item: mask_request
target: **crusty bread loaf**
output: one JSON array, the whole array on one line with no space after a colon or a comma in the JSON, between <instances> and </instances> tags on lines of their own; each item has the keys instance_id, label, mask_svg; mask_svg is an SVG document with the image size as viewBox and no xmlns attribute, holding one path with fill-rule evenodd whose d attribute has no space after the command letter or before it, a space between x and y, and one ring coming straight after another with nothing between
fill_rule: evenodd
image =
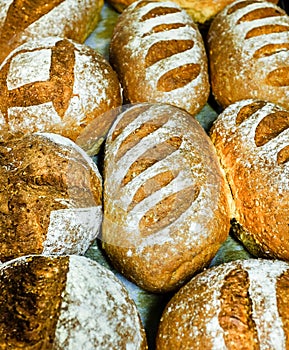
<instances>
[{"instance_id":1,"label":"crusty bread loaf","mask_svg":"<svg viewBox=\"0 0 289 350\"><path fill-rule=\"evenodd\" d=\"M176 3L180 5L183 9L187 11L194 21L199 24L209 23L215 16L219 12L226 6L236 0L179 0L175 0ZM115 8L119 12L121 12L127 7L131 4L137 0L107 0L107 2ZM269 1L277 4L279 0L269 0Z\"/></svg>"},{"instance_id":2,"label":"crusty bread loaf","mask_svg":"<svg viewBox=\"0 0 289 350\"><path fill-rule=\"evenodd\" d=\"M0 349L57 349L61 350L84 349L90 350L111 349L128 349L143 350L147 349L145 333L136 307L125 288L111 272L93 260L78 256L47 256L31 255L10 261L0 266L0 284L1 288L0 305L1 310L0 323Z\"/></svg>"},{"instance_id":3,"label":"crusty bread loaf","mask_svg":"<svg viewBox=\"0 0 289 350\"><path fill-rule=\"evenodd\" d=\"M168 103L184 109L194 115L204 107L209 95L209 87L207 65L207 58L202 38L198 28L185 11L173 2L139 1L129 6L120 16L115 26L110 46L110 62L118 74L121 83L124 90L124 97L129 103L144 102L153 102Z\"/></svg>"},{"instance_id":4,"label":"crusty bread loaf","mask_svg":"<svg viewBox=\"0 0 289 350\"><path fill-rule=\"evenodd\" d=\"M57 36L69 38L78 42L83 43L87 37L93 30L98 22L100 11L103 5L103 0L84 0L82 1L74 0L0 0L0 64L8 54L16 47L28 40L42 37L53 36Z\"/></svg>"},{"instance_id":5,"label":"crusty bread loaf","mask_svg":"<svg viewBox=\"0 0 289 350\"><path fill-rule=\"evenodd\" d=\"M207 270L193 278L188 284L175 294L164 310L158 332L156 350L167 350L176 349L189 350L193 349L212 350L266 349L275 350L288 349L289 343L289 330L288 325L289 319L288 308L289 264L278 260L273 261L267 260L250 259L230 262Z\"/></svg>"},{"instance_id":6,"label":"crusty bread loaf","mask_svg":"<svg viewBox=\"0 0 289 350\"><path fill-rule=\"evenodd\" d=\"M183 110L166 104L154 104L145 103L132 106L119 115L109 132L106 142L104 162L104 218L102 226L102 245L115 267L128 278L144 289L155 292L164 292L176 289L195 273L208 265L229 233L230 221L229 192L211 141L199 123Z\"/></svg>"},{"instance_id":7,"label":"crusty bread loaf","mask_svg":"<svg viewBox=\"0 0 289 350\"><path fill-rule=\"evenodd\" d=\"M218 14L212 22L208 35L208 40L211 84L213 94L218 103L223 107L240 100L250 98L256 98L273 102L289 108L289 16L280 8L276 5L265 1L259 1L237 0Z\"/></svg>"},{"instance_id":8,"label":"crusty bread loaf","mask_svg":"<svg viewBox=\"0 0 289 350\"><path fill-rule=\"evenodd\" d=\"M42 134L38 133L17 138L13 137L5 142L0 143L0 261L5 261L20 256L30 254L84 254L93 240L97 237L102 219L102 183L100 174L96 166L83 150L68 139L59 135L47 133Z\"/></svg>"},{"instance_id":9,"label":"crusty bread loaf","mask_svg":"<svg viewBox=\"0 0 289 350\"><path fill-rule=\"evenodd\" d=\"M109 118L103 118L103 113L120 105L122 101L120 85L116 74L106 60L92 48L67 39L56 37L50 37L30 41L18 47L6 58L0 68L0 132L6 131L29 133L37 131L58 133L79 143L86 151L97 152L98 147L112 122ZM98 119L94 125L93 144L90 144L88 136L80 135L87 125L94 119Z\"/></svg>"},{"instance_id":10,"label":"crusty bread loaf","mask_svg":"<svg viewBox=\"0 0 289 350\"><path fill-rule=\"evenodd\" d=\"M233 227L238 237L253 254L259 256L278 258L289 261L289 243L288 236L289 232L288 219L289 204L288 200L289 192L289 169L288 165L289 155L289 112L277 105L259 100L243 100L230 105L219 115L212 128L210 134L227 177L235 204L234 223Z\"/></svg>"}]
</instances>

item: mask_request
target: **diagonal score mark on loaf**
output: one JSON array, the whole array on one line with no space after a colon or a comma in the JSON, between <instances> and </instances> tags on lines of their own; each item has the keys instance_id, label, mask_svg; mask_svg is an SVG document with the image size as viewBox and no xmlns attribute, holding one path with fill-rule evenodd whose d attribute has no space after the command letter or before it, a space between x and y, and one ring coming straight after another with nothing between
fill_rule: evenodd
<instances>
[{"instance_id":1,"label":"diagonal score mark on loaf","mask_svg":"<svg viewBox=\"0 0 289 350\"><path fill-rule=\"evenodd\" d=\"M277 59L282 54L288 54L289 48L289 21L285 12L277 8L272 4L265 4L248 1L244 1L232 6L228 11L228 15L233 15L238 11L244 9L240 16L236 16L236 25L239 29L240 33L245 32L243 52L252 52L252 58L259 60L259 59L272 60L271 65L268 61L268 66L273 68L266 76L264 80L267 85L272 86L281 87L289 85L289 69L286 63L287 59L281 59L284 61L284 65L275 69L273 60ZM249 30L245 31L243 25Z\"/></svg>"},{"instance_id":2,"label":"diagonal score mark on loaf","mask_svg":"<svg viewBox=\"0 0 289 350\"><path fill-rule=\"evenodd\" d=\"M56 111L61 118L63 117L69 105L70 100L73 93L74 75L75 52L76 48L72 43L65 39L56 42L54 47L49 48L51 51L51 64L49 74L51 78L47 81L37 81L25 84L16 88L9 90L7 84L11 64L15 56L31 52L40 51L47 48L38 48L34 50L24 50L17 52L6 61L0 72L0 88L1 92L0 101L0 110L8 123L8 112L10 107L26 107L43 104L51 101Z\"/></svg>"},{"instance_id":3,"label":"diagonal score mark on loaf","mask_svg":"<svg viewBox=\"0 0 289 350\"><path fill-rule=\"evenodd\" d=\"M201 69L200 64L192 62L193 53L195 41L191 39L195 37L193 28L183 16L181 9L168 7L158 6L156 3L152 9L150 4L147 12L140 18L141 37L147 48L144 63L146 69L148 81L151 75L157 76L157 83L156 88L160 91L165 92L169 92L176 89L184 87L199 76Z\"/></svg>"},{"instance_id":4,"label":"diagonal score mark on loaf","mask_svg":"<svg viewBox=\"0 0 289 350\"><path fill-rule=\"evenodd\" d=\"M248 272L240 266L232 270L225 276L223 284L220 291L220 311L218 317L219 323L224 332L224 340L228 349L237 350L239 346L235 344L243 344L245 349L259 349L259 342L255 322L252 317L252 301L249 292L250 278L249 280Z\"/></svg>"},{"instance_id":5,"label":"diagonal score mark on loaf","mask_svg":"<svg viewBox=\"0 0 289 350\"><path fill-rule=\"evenodd\" d=\"M123 169L124 162L126 167L122 172L120 183L120 188L123 188L126 193L131 193L126 198L127 210L130 214L139 224L139 228L141 236L147 236L167 227L174 222L189 209L198 196L200 191L190 178L191 174L188 174L186 169L181 170L171 162L179 155L183 140L179 135L173 136L166 128L166 123L169 123L169 118L167 114L162 114L158 115L154 114L152 118L140 118L140 122L133 127L127 135L123 136L115 154L115 158L118 164L118 168ZM130 120L131 114L125 122L120 121L120 130L125 130L125 124ZM118 125L114 131L119 136ZM143 115L147 112L148 116L150 111L145 111Z\"/></svg>"},{"instance_id":6,"label":"diagonal score mark on loaf","mask_svg":"<svg viewBox=\"0 0 289 350\"><path fill-rule=\"evenodd\" d=\"M24 348L28 349L35 348L50 348L53 342L61 309L61 300L62 294L65 290L69 265L69 257L55 257L52 259L40 256L35 259L26 259L25 263L21 260L12 264L1 271L0 278L1 296L0 303L1 313L0 320L1 326L0 333L1 345L9 344L12 349ZM13 312L10 311L13 306Z\"/></svg>"},{"instance_id":7,"label":"diagonal score mark on loaf","mask_svg":"<svg viewBox=\"0 0 289 350\"><path fill-rule=\"evenodd\" d=\"M259 122L255 129L255 143L257 147L261 147L272 141L276 138L283 132L289 129L289 112L285 111L281 111L276 109L276 111L268 114ZM248 119L255 113L262 109L266 104L264 101L255 101L251 103L242 107L238 113L236 117L236 126L239 126ZM277 162L279 165L284 164L289 161L289 146L286 146L277 152Z\"/></svg>"},{"instance_id":8,"label":"diagonal score mark on loaf","mask_svg":"<svg viewBox=\"0 0 289 350\"><path fill-rule=\"evenodd\" d=\"M0 31L0 46L2 47L8 45L10 40L14 37L20 34L27 28L32 24L48 13L60 4L66 0L49 0L51 1L43 0L14 0L9 7L5 20Z\"/></svg>"}]
</instances>

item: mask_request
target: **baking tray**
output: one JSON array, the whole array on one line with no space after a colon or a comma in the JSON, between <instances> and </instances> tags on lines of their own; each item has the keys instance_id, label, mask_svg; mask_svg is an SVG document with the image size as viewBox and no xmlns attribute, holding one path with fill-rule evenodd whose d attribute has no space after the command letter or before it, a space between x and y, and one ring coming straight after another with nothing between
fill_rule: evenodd
<instances>
[{"instance_id":1,"label":"baking tray","mask_svg":"<svg viewBox=\"0 0 289 350\"><path fill-rule=\"evenodd\" d=\"M101 248L101 242L96 240L86 253L85 256L91 258L112 271L126 287L130 295L135 302L147 334L148 345L150 350L154 349L155 338L160 318L166 304L172 296L172 293L162 294L158 294L147 292L129 281L112 267ZM95 49L100 53L108 60L109 54L109 45L114 26L119 15L112 7L105 3L102 9L100 19L98 25L86 41L85 44ZM247 259L252 257L241 244L231 234L221 247L209 266L215 266L227 262L239 259ZM211 96L201 112L195 117L207 132L220 111L217 105ZM277 4L289 13L289 5L288 0L282 0ZM95 158L97 164L99 159Z\"/></svg>"}]
</instances>

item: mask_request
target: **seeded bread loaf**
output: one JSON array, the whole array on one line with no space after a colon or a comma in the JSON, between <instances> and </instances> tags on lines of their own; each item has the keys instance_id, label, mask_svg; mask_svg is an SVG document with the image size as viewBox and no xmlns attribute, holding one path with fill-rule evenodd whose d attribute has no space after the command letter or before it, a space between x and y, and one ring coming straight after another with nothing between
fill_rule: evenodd
<instances>
[{"instance_id":1,"label":"seeded bread loaf","mask_svg":"<svg viewBox=\"0 0 289 350\"><path fill-rule=\"evenodd\" d=\"M58 135L45 133L47 134L34 134L16 138L0 143L0 261L4 261L28 254L84 254L92 242L98 235L102 218L102 181L97 167L81 148L68 139Z\"/></svg>"},{"instance_id":2,"label":"seeded bread loaf","mask_svg":"<svg viewBox=\"0 0 289 350\"><path fill-rule=\"evenodd\" d=\"M286 262L253 259L230 262L207 270L193 278L189 283L176 293L166 307L161 320L156 341L156 350L163 350L180 349L187 350L195 349L210 350L268 349L273 350L287 349L289 344L288 313L288 304L289 266Z\"/></svg>"},{"instance_id":3,"label":"seeded bread loaf","mask_svg":"<svg viewBox=\"0 0 289 350\"><path fill-rule=\"evenodd\" d=\"M104 162L104 218L102 226L102 246L117 270L144 289L154 292L165 292L176 289L198 271L208 265L229 234L230 220L229 192L213 146L203 128L186 112L178 108L165 104L154 104L144 103L135 105L120 113L109 132L106 142Z\"/></svg>"},{"instance_id":4,"label":"seeded bread loaf","mask_svg":"<svg viewBox=\"0 0 289 350\"><path fill-rule=\"evenodd\" d=\"M110 62L118 74L123 90L125 101L130 103L145 102L153 102L168 103L184 109L194 115L204 107L209 95L209 87L207 65L207 58L202 38L197 26L191 19L186 12L174 2L169 2L138 1L129 6L120 16L115 26L110 45Z\"/></svg>"},{"instance_id":5,"label":"seeded bread loaf","mask_svg":"<svg viewBox=\"0 0 289 350\"><path fill-rule=\"evenodd\" d=\"M218 117L210 131L210 135L228 180L231 190L235 206L233 226L235 233L250 251L257 256L278 258L289 261L289 238L288 215L289 205L288 201L289 191L289 112L283 108L272 103L256 100L244 100L235 103L226 108Z\"/></svg>"},{"instance_id":6,"label":"seeded bread loaf","mask_svg":"<svg viewBox=\"0 0 289 350\"><path fill-rule=\"evenodd\" d=\"M37 131L58 133L75 141L87 125L93 120L97 119L95 126L94 143L99 146L112 121L101 116L104 112L120 105L122 101L120 86L117 76L107 61L93 49L85 45L78 44L70 40L57 37L50 37L27 42L16 49L9 55L0 67L0 129L2 133L6 130L13 132L31 133ZM89 140L82 135L79 139L79 143L88 151L94 151L89 144Z\"/></svg>"},{"instance_id":7,"label":"seeded bread loaf","mask_svg":"<svg viewBox=\"0 0 289 350\"><path fill-rule=\"evenodd\" d=\"M111 272L94 261L84 257L76 256L43 256L35 255L18 258L0 266L0 283L1 287L0 306L1 310L0 323L0 349L49 349L70 350L74 349L105 350L112 350L128 349L143 350L147 349L145 333L136 307L125 288Z\"/></svg>"},{"instance_id":8,"label":"seeded bread loaf","mask_svg":"<svg viewBox=\"0 0 289 350\"><path fill-rule=\"evenodd\" d=\"M230 104L243 99L254 98L270 101L282 105L287 109L289 105L289 17L281 8L274 4L264 1L237 0L218 14L211 24L207 39L209 51L210 73L212 92L219 105L224 108Z\"/></svg>"},{"instance_id":9,"label":"seeded bread loaf","mask_svg":"<svg viewBox=\"0 0 289 350\"><path fill-rule=\"evenodd\" d=\"M50 36L57 36L69 38L78 42L83 43L87 37L94 29L98 21L100 12L103 5L103 0L85 0L81 1L75 0L0 0L0 64L8 54L16 47L31 39Z\"/></svg>"}]
</instances>

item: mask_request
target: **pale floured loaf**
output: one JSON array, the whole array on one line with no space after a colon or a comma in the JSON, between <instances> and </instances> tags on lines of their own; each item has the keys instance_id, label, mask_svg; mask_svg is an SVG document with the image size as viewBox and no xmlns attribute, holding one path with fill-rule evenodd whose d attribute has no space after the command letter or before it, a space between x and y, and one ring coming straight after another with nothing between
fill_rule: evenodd
<instances>
[{"instance_id":1,"label":"pale floured loaf","mask_svg":"<svg viewBox=\"0 0 289 350\"><path fill-rule=\"evenodd\" d=\"M19 258L8 262L0 266L0 283L1 287L0 302L1 313L0 320L0 349L48 349L71 350L81 349L94 350L143 350L147 349L145 333L136 307L126 289L112 273L93 260L78 256L44 256L34 255Z\"/></svg>"},{"instance_id":2,"label":"pale floured loaf","mask_svg":"<svg viewBox=\"0 0 289 350\"><path fill-rule=\"evenodd\" d=\"M201 126L186 112L176 107L164 104L154 104L144 103L135 105L120 113L109 132L105 145L104 168L104 217L102 227L102 245L115 267L128 278L144 289L155 292L164 292L176 289L198 271L208 265L228 235L230 223L230 213L228 189L213 146L209 138Z\"/></svg>"},{"instance_id":3,"label":"pale floured loaf","mask_svg":"<svg viewBox=\"0 0 289 350\"><path fill-rule=\"evenodd\" d=\"M20 46L9 55L0 67L0 128L1 132L5 131L29 133L37 131L58 133L75 141L84 129L91 121L96 119L94 139L95 144L97 137L101 143L112 121L102 117L104 112L120 105L122 101L120 86L117 76L107 61L96 51L88 46L58 37L50 37L30 41ZM84 148L88 145L81 139L80 143Z\"/></svg>"},{"instance_id":4,"label":"pale floured loaf","mask_svg":"<svg viewBox=\"0 0 289 350\"><path fill-rule=\"evenodd\" d=\"M31 39L50 36L57 36L69 38L78 42L83 43L87 37L93 30L98 22L101 9L103 5L103 0L84 0L80 1L76 0L0 0L0 64L4 59L14 48Z\"/></svg>"},{"instance_id":5,"label":"pale floured loaf","mask_svg":"<svg viewBox=\"0 0 289 350\"><path fill-rule=\"evenodd\" d=\"M244 100L235 103L226 108L218 117L210 131L210 135L216 149L230 186L235 205L234 222L233 228L238 237L253 254L259 256L278 258L289 261L289 238L288 215L289 205L288 201L289 191L289 111L272 103L256 100Z\"/></svg>"},{"instance_id":6,"label":"pale floured loaf","mask_svg":"<svg viewBox=\"0 0 289 350\"><path fill-rule=\"evenodd\" d=\"M164 310L158 331L156 350L163 350L179 349L188 350L195 349L210 350L222 350L257 349L284 350L289 348L289 330L288 325L289 321L288 308L289 264L278 260L273 261L257 259L250 259L230 262L207 270L193 278L188 284L175 294Z\"/></svg>"},{"instance_id":7,"label":"pale floured loaf","mask_svg":"<svg viewBox=\"0 0 289 350\"><path fill-rule=\"evenodd\" d=\"M120 16L115 26L110 45L109 61L118 74L123 89L125 101L132 103L141 102L153 102L168 103L184 109L193 115L200 111L207 101L209 93L207 58L202 38L197 26L185 11L174 2L138 1L129 6Z\"/></svg>"},{"instance_id":8,"label":"pale floured loaf","mask_svg":"<svg viewBox=\"0 0 289 350\"><path fill-rule=\"evenodd\" d=\"M100 174L95 164L86 154L83 150L68 139L56 134L45 133L16 138L0 143L0 261L4 261L28 254L84 254L92 242L98 235L102 218L102 182Z\"/></svg>"},{"instance_id":9,"label":"pale floured loaf","mask_svg":"<svg viewBox=\"0 0 289 350\"><path fill-rule=\"evenodd\" d=\"M210 76L213 95L219 104L223 107L240 100L250 98L256 98L273 102L289 108L289 17L284 10L272 3L264 1L237 0L218 14L211 24L207 39L209 48Z\"/></svg>"}]
</instances>

